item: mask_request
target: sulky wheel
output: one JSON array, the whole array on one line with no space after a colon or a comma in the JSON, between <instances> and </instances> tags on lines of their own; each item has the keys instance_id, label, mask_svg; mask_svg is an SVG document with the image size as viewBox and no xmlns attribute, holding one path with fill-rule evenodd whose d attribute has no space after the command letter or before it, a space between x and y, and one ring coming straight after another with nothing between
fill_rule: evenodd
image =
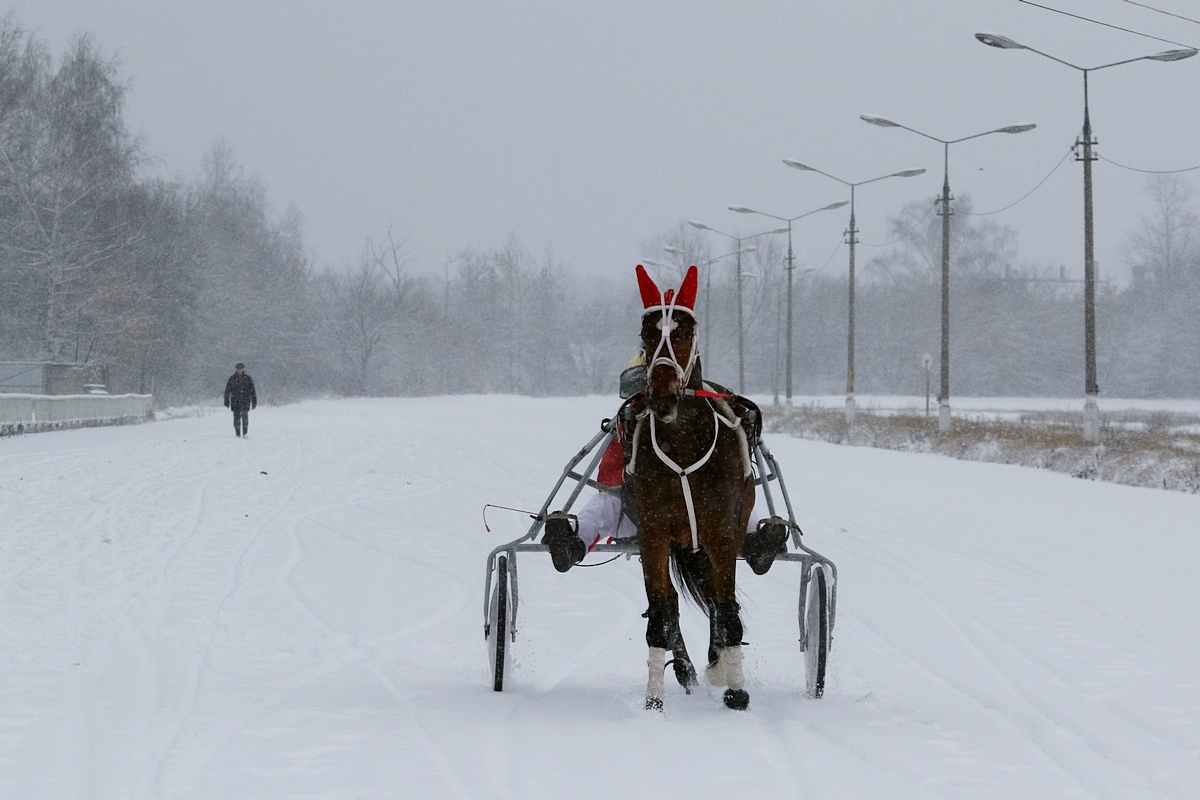
<instances>
[{"instance_id":1,"label":"sulky wheel","mask_svg":"<svg viewBox=\"0 0 1200 800\"><path fill-rule=\"evenodd\" d=\"M508 662L509 608L508 557L504 555L497 556L496 581L489 607L489 634L487 644L494 691L499 692L503 690L504 675Z\"/></svg>"},{"instance_id":2,"label":"sulky wheel","mask_svg":"<svg viewBox=\"0 0 1200 800\"><path fill-rule=\"evenodd\" d=\"M819 564L813 567L808 584L805 611L804 630L805 636L804 647L806 674L806 692L810 697L817 699L823 696L830 640L829 619L829 590L825 569Z\"/></svg>"}]
</instances>

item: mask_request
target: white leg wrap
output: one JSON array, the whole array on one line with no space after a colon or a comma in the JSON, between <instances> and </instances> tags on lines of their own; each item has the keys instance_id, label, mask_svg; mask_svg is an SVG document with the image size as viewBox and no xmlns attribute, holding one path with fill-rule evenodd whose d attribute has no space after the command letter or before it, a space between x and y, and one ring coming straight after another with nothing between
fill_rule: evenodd
<instances>
[{"instance_id":1,"label":"white leg wrap","mask_svg":"<svg viewBox=\"0 0 1200 800\"><path fill-rule=\"evenodd\" d=\"M741 645L736 645L721 650L719 660L725 667L727 683L728 687L733 690L744 690L745 680L743 666L744 657Z\"/></svg>"},{"instance_id":2,"label":"white leg wrap","mask_svg":"<svg viewBox=\"0 0 1200 800\"><path fill-rule=\"evenodd\" d=\"M706 679L711 686L718 687L726 686L727 682L727 668L723 653L718 654L718 661L714 664L708 666L705 673Z\"/></svg>"},{"instance_id":3,"label":"white leg wrap","mask_svg":"<svg viewBox=\"0 0 1200 800\"><path fill-rule=\"evenodd\" d=\"M656 699L661 700L664 695L664 674L666 659L666 649L650 647L647 661L648 677L646 696L647 700Z\"/></svg>"}]
</instances>

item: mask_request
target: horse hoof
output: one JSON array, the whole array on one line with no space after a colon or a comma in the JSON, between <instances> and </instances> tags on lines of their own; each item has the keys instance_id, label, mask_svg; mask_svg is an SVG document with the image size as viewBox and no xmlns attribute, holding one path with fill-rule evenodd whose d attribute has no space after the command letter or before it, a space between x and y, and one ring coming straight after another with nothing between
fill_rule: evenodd
<instances>
[{"instance_id":1,"label":"horse hoof","mask_svg":"<svg viewBox=\"0 0 1200 800\"><path fill-rule=\"evenodd\" d=\"M734 710L747 710L749 702L749 694L744 690L739 690L727 689L724 694L724 702L727 707Z\"/></svg>"},{"instance_id":2,"label":"horse hoof","mask_svg":"<svg viewBox=\"0 0 1200 800\"><path fill-rule=\"evenodd\" d=\"M661 697L646 697L645 710L662 712L664 707L663 698Z\"/></svg>"},{"instance_id":3,"label":"horse hoof","mask_svg":"<svg viewBox=\"0 0 1200 800\"><path fill-rule=\"evenodd\" d=\"M698 677L693 665L689 662L682 662L677 656L672 663L677 681L685 690L687 694L692 694L692 688L699 685Z\"/></svg>"}]
</instances>

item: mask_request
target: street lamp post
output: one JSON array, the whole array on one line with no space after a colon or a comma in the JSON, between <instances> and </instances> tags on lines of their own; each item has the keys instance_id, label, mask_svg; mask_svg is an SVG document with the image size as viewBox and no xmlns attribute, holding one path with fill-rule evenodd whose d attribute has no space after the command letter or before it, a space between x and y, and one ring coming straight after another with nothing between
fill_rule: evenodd
<instances>
[{"instance_id":1,"label":"street lamp post","mask_svg":"<svg viewBox=\"0 0 1200 800\"><path fill-rule=\"evenodd\" d=\"M1088 73L1115 66L1146 60L1169 62L1185 59L1196 55L1198 51L1193 48L1176 49L1088 68L1078 66L1000 35L978 32L975 37L986 45L1001 49L1025 49L1081 72L1083 76L1083 90L1084 110L1082 138L1075 143L1080 150L1075 159L1083 162L1084 184L1084 281L1085 395L1083 432L1085 442L1099 442L1098 387L1096 369L1095 311L1095 281L1092 170L1092 163L1096 158L1092 149L1096 142L1093 138L1088 103Z\"/></svg>"},{"instance_id":2,"label":"street lamp post","mask_svg":"<svg viewBox=\"0 0 1200 800\"><path fill-rule=\"evenodd\" d=\"M939 432L949 432L951 427L950 390L949 305L950 301L949 286L950 245L949 241L951 208L951 200L948 176L948 157L950 145L996 133L1015 134L1029 131L1037 127L1033 124L1022 124L1003 127L952 140L942 139L878 116L862 115L861 119L876 126L900 128L942 144L944 149L944 180L941 200L942 232L941 297L941 361L940 370L941 384L939 394Z\"/></svg>"},{"instance_id":3,"label":"street lamp post","mask_svg":"<svg viewBox=\"0 0 1200 800\"><path fill-rule=\"evenodd\" d=\"M741 206L729 206L729 210L745 214L757 214L781 221L786 223L788 239L787 265L786 269L788 277L787 284L786 347L785 380L786 386L786 402L790 406L792 402L793 305L793 287L794 253L792 243L792 222L822 211L835 209L847 205L847 201L839 201L791 218L781 217Z\"/></svg>"},{"instance_id":4,"label":"street lamp post","mask_svg":"<svg viewBox=\"0 0 1200 800\"><path fill-rule=\"evenodd\" d=\"M848 339L846 421L848 425L853 423L855 414L855 259L858 230L856 226L855 207L855 187L892 177L912 177L925 173L924 169L907 170L857 182L850 182L829 174L796 160L784 159L786 165L804 171L812 171L830 178L850 188L850 221L846 234L849 248L848 311Z\"/></svg>"},{"instance_id":5,"label":"street lamp post","mask_svg":"<svg viewBox=\"0 0 1200 800\"><path fill-rule=\"evenodd\" d=\"M926 381L925 404L925 416L928 417L930 409L930 376L932 361L932 356L928 353L924 353L922 357L921 362L925 372Z\"/></svg>"},{"instance_id":6,"label":"street lamp post","mask_svg":"<svg viewBox=\"0 0 1200 800\"><path fill-rule=\"evenodd\" d=\"M741 258L743 242L764 235L787 233L788 228L777 228L767 231L740 237L729 234L696 221L689 221L689 225L701 230L713 232L731 239L735 242L735 251L737 255L736 276L738 374L738 390L740 394L745 394L744 343L743 302L743 292Z\"/></svg>"}]
</instances>

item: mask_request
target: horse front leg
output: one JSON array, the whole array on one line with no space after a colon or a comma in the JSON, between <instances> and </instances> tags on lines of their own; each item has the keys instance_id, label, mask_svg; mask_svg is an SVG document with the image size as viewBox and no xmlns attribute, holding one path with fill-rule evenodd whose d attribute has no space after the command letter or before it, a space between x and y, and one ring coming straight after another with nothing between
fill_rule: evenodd
<instances>
[{"instance_id":1,"label":"horse front leg","mask_svg":"<svg viewBox=\"0 0 1200 800\"><path fill-rule=\"evenodd\" d=\"M646 639L649 650L647 662L648 676L645 705L646 710L663 710L664 678L667 651L682 643L679 627L678 595L671 582L669 571L669 548L666 542L651 544L644 532L640 548L648 603Z\"/></svg>"},{"instance_id":2,"label":"horse front leg","mask_svg":"<svg viewBox=\"0 0 1200 800\"><path fill-rule=\"evenodd\" d=\"M713 589L714 597L710 622L710 662L706 675L713 686L727 686L723 700L728 708L742 711L748 707L749 696L745 689L742 646L743 626L735 591L734 572L737 562L731 552L726 559L713 558Z\"/></svg>"}]
</instances>

